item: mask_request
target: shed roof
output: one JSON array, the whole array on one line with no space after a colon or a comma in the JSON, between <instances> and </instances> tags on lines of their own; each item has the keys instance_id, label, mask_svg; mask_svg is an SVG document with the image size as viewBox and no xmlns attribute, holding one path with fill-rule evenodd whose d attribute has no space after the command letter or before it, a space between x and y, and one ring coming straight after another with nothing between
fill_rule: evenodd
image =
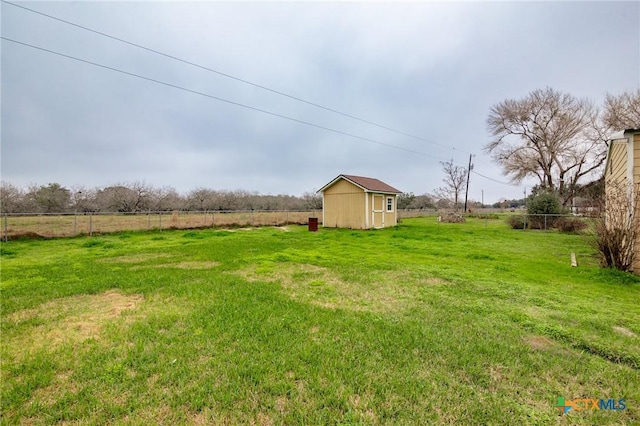
<instances>
[{"instance_id":1,"label":"shed roof","mask_svg":"<svg viewBox=\"0 0 640 426\"><path fill-rule=\"evenodd\" d=\"M364 190L368 192L395 193L401 193L403 192L379 180L374 178L351 175L341 174L319 190L318 192L322 192L332 185L340 179L344 179L360 187Z\"/></svg>"}]
</instances>

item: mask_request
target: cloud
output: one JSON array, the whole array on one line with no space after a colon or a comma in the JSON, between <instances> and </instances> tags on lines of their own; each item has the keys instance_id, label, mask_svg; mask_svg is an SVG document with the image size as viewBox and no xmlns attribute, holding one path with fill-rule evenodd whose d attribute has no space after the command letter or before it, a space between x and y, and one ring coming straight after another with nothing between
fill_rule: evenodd
<instances>
[{"instance_id":1,"label":"cloud","mask_svg":"<svg viewBox=\"0 0 640 426\"><path fill-rule=\"evenodd\" d=\"M17 184L56 182L66 185L104 186L123 181L143 180L155 186L172 185L182 192L198 187L256 190L260 192L298 194L321 186L341 172L378 177L403 190L422 194L440 185L442 176L438 160L451 158L464 165L473 151L478 172L499 180L506 180L481 150L489 140L484 123L490 106L505 99L522 97L535 88L549 86L600 102L607 91L615 93L639 87L640 31L636 23L640 5L630 2L483 3L405 2L401 3L211 2L24 3L24 5L238 77L426 139L433 143L408 137L354 120L197 68L3 4L2 35L205 93L428 155L419 155L323 130L2 41L2 178ZM484 189L485 200L519 197L525 184L515 189L473 176L471 198L479 199Z\"/></svg>"}]
</instances>

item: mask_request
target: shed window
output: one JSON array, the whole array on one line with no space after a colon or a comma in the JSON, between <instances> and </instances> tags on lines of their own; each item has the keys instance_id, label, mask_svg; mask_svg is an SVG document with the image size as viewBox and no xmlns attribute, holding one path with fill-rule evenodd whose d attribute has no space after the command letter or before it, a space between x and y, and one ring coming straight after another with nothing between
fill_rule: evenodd
<instances>
[{"instance_id":1,"label":"shed window","mask_svg":"<svg viewBox=\"0 0 640 426\"><path fill-rule=\"evenodd\" d=\"M387 197L387 209L386 207L387 212L393 212L393 198L391 197Z\"/></svg>"}]
</instances>

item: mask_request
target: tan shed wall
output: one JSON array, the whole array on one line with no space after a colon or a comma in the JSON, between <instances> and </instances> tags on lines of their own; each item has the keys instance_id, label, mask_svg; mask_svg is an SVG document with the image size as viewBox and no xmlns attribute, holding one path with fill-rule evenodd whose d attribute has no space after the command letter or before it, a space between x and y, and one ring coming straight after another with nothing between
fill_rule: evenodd
<instances>
[{"instance_id":1,"label":"tan shed wall","mask_svg":"<svg viewBox=\"0 0 640 426\"><path fill-rule=\"evenodd\" d=\"M367 193L369 212L368 210L369 227L374 228L391 227L397 225L397 214L396 205L397 197L395 194L373 193ZM388 197L394 198L393 199L394 212L386 212L387 200Z\"/></svg>"},{"instance_id":2,"label":"tan shed wall","mask_svg":"<svg viewBox=\"0 0 640 426\"><path fill-rule=\"evenodd\" d=\"M323 227L333 227L359 229L365 229L365 191L350 182L341 179L333 185L324 191L324 220Z\"/></svg>"},{"instance_id":3,"label":"tan shed wall","mask_svg":"<svg viewBox=\"0 0 640 426\"><path fill-rule=\"evenodd\" d=\"M386 194L384 198L385 220L385 227L391 227L396 225L397 223L397 208L396 204L397 200L397 196L395 195L390 195ZM387 212L386 209L386 205L387 207L386 201L388 197L394 198L393 199L393 212Z\"/></svg>"},{"instance_id":4,"label":"tan shed wall","mask_svg":"<svg viewBox=\"0 0 640 426\"><path fill-rule=\"evenodd\" d=\"M640 134L635 134L634 137L634 179L635 184L640 184Z\"/></svg>"},{"instance_id":5,"label":"tan shed wall","mask_svg":"<svg viewBox=\"0 0 640 426\"><path fill-rule=\"evenodd\" d=\"M373 210L379 211L383 210L384 203L384 199L385 197L381 194L370 193L371 197L373 206Z\"/></svg>"},{"instance_id":6,"label":"tan shed wall","mask_svg":"<svg viewBox=\"0 0 640 426\"><path fill-rule=\"evenodd\" d=\"M606 171L605 182L625 182L627 178L627 143L623 142L611 142L614 144L611 149L608 169Z\"/></svg>"},{"instance_id":7,"label":"tan shed wall","mask_svg":"<svg viewBox=\"0 0 640 426\"><path fill-rule=\"evenodd\" d=\"M605 171L605 190L607 190L608 186L614 182L625 185L628 181L628 152L626 148L633 149L633 178L635 183L640 183L640 135L637 134L633 136L634 143L630 146L627 140L620 142L611 142L614 144L611 148L607 171ZM640 236L638 236L635 247L635 257L633 265L633 270L636 274L640 274ZM640 206L636 206L636 217L640 223Z\"/></svg>"},{"instance_id":8,"label":"tan shed wall","mask_svg":"<svg viewBox=\"0 0 640 426\"><path fill-rule=\"evenodd\" d=\"M635 188L635 190L640 190L640 134L636 133L634 136L633 147L634 151L633 160L633 166L634 168L633 173ZM635 260L633 266L633 272L640 275L640 231L637 236L635 247ZM637 222L637 225L640 229L640 204L636 205L635 217ZM638 200L637 195L634 199Z\"/></svg>"},{"instance_id":9,"label":"tan shed wall","mask_svg":"<svg viewBox=\"0 0 640 426\"><path fill-rule=\"evenodd\" d=\"M367 193L369 210L368 215L368 222L369 228L383 228L383 214L384 216L383 207L384 199L381 194Z\"/></svg>"}]
</instances>

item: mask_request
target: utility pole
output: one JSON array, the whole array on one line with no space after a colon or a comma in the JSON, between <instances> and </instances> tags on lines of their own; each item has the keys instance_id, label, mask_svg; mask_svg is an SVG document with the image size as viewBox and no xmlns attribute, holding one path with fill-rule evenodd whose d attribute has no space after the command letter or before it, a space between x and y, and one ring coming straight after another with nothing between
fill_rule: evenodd
<instances>
[{"instance_id":1,"label":"utility pole","mask_svg":"<svg viewBox=\"0 0 640 426\"><path fill-rule=\"evenodd\" d=\"M472 160L472 154L470 154L469 160L469 164L467 174L467 178L466 187L465 198L464 211L466 214L467 210L468 192L469 187L470 173L473 168L473 166L471 162Z\"/></svg>"}]
</instances>

